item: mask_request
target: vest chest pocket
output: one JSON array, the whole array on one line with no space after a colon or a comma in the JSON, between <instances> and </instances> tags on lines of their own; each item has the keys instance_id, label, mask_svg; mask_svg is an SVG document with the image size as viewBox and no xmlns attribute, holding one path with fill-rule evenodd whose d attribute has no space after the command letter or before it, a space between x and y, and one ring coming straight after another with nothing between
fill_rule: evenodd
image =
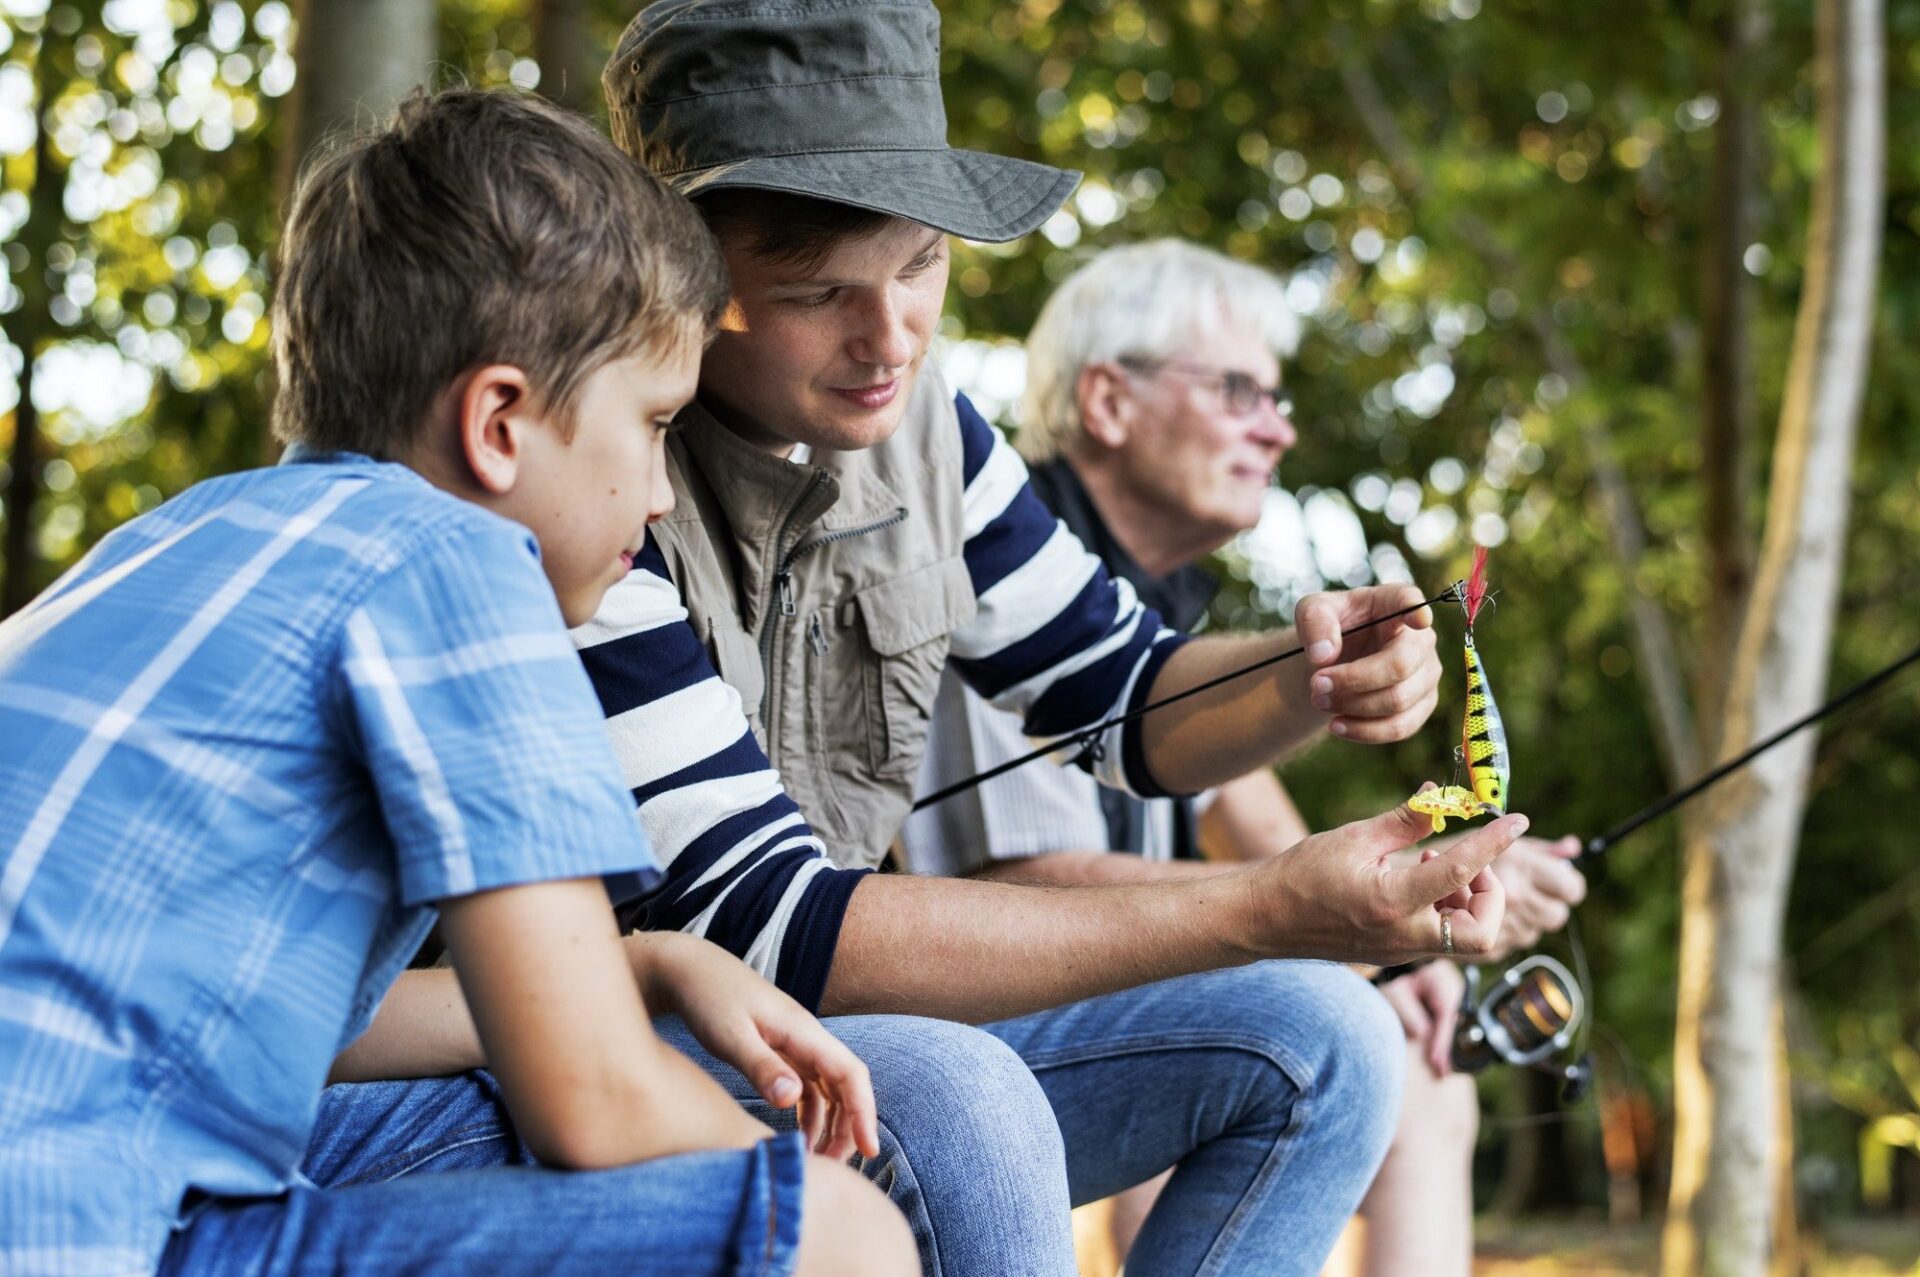
<instances>
[{"instance_id":1,"label":"vest chest pocket","mask_svg":"<svg viewBox=\"0 0 1920 1277\"><path fill-rule=\"evenodd\" d=\"M877 775L895 777L915 773L923 755L929 722L952 632L973 619L978 607L963 560L955 557L859 592L854 601L869 654L861 682L868 761Z\"/></svg>"}]
</instances>

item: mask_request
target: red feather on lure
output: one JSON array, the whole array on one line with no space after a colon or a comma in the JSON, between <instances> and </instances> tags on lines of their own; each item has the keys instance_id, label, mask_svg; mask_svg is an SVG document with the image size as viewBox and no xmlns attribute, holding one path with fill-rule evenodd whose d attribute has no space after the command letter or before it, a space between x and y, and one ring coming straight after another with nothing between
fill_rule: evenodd
<instances>
[{"instance_id":1,"label":"red feather on lure","mask_svg":"<svg viewBox=\"0 0 1920 1277\"><path fill-rule=\"evenodd\" d=\"M1465 610L1467 627L1472 627L1486 596L1486 571L1488 552L1486 546L1476 546L1470 575L1465 584L1465 592L1462 601Z\"/></svg>"}]
</instances>

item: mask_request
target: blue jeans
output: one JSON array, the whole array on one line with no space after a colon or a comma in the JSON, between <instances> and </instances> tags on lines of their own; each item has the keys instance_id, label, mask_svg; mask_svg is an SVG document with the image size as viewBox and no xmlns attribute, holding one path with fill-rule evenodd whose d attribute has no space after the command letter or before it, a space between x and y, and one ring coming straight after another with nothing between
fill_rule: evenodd
<instances>
[{"instance_id":1,"label":"blue jeans","mask_svg":"<svg viewBox=\"0 0 1920 1277\"><path fill-rule=\"evenodd\" d=\"M881 1123L881 1154L861 1167L907 1214L927 1277L1073 1277L1069 1205L1092 1201L1179 1166L1136 1243L1128 1271L1138 1275L1315 1274L1373 1177L1395 1130L1404 1063L1403 1034L1383 999L1352 973L1327 963L1271 962L1155 984L979 1028L914 1017L840 1017L825 1023L870 1066ZM495 1165L524 1155L501 1106L422 1122L457 1079L329 1088L308 1172L319 1181L341 1146L379 1150L352 1154L396 1173L456 1165ZM769 1111L740 1074L704 1053L675 1020L656 1025L762 1119L790 1130L791 1115ZM391 1086L415 1097L398 1110L381 1092Z\"/></svg>"},{"instance_id":2,"label":"blue jeans","mask_svg":"<svg viewBox=\"0 0 1920 1277\"><path fill-rule=\"evenodd\" d=\"M490 1076L478 1073L421 1084L382 1083L330 1088L304 1170L314 1183L271 1198L208 1198L194 1207L162 1257L161 1277L321 1274L424 1274L457 1277L482 1272L683 1277L774 1277L791 1272L800 1231L806 1154L798 1137L784 1134L746 1151L715 1151L667 1157L616 1170L577 1172L537 1167L503 1121L504 1108Z\"/></svg>"},{"instance_id":3,"label":"blue jeans","mask_svg":"<svg viewBox=\"0 0 1920 1277\"><path fill-rule=\"evenodd\" d=\"M1126 1267L1134 1277L1317 1274L1384 1157L1397 1124L1405 1060L1403 1032L1384 999L1346 968L1318 962L1266 962L1154 984L985 1027L1019 1053L1045 1092L1063 1135L1073 1204L1103 1198L1177 1167L1135 1242Z\"/></svg>"}]
</instances>

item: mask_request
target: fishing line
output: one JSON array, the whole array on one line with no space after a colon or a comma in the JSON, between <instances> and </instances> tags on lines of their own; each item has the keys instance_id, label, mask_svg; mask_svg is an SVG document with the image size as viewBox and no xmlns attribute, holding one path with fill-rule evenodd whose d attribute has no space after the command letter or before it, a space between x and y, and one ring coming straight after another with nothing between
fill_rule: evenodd
<instances>
[{"instance_id":1,"label":"fishing line","mask_svg":"<svg viewBox=\"0 0 1920 1277\"><path fill-rule=\"evenodd\" d=\"M1844 691L1727 762L1718 766L1687 786L1669 795L1587 842L1579 858L1583 860L1599 855L1642 826L1664 815L1795 734L1876 690L1905 668L1920 661L1920 646Z\"/></svg>"},{"instance_id":2,"label":"fishing line","mask_svg":"<svg viewBox=\"0 0 1920 1277\"><path fill-rule=\"evenodd\" d=\"M1013 770L1054 754L1067 745L1081 745L1083 756L1098 750L1098 738L1110 729L1233 680L1303 654L1306 649L1302 645L1231 671L1197 685L1058 739L1031 752L965 778L917 800L910 809L915 812L939 803ZM1384 615L1341 632L1342 639L1439 603L1458 600L1456 587L1451 586L1439 594L1409 607Z\"/></svg>"}]
</instances>

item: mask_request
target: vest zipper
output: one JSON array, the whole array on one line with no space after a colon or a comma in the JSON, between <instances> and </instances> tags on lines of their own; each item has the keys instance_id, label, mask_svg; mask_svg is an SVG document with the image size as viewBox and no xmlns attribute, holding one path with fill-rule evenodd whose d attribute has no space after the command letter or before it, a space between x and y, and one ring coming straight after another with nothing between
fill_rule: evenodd
<instances>
[{"instance_id":1,"label":"vest zipper","mask_svg":"<svg viewBox=\"0 0 1920 1277\"><path fill-rule=\"evenodd\" d=\"M795 616L797 611L792 575L794 565L805 556L826 545L879 531L905 521L910 513L906 507L899 507L887 516L861 526L825 533L802 542L783 553L779 558L774 579L779 616ZM770 612L762 624L760 635L760 650L763 668L762 722L767 721L773 687L772 661L776 627L775 614ZM811 491L810 487L793 509L801 509ZM818 651L824 652L824 631L819 634ZM780 538L784 540L787 525L783 525ZM816 483L825 476L816 474Z\"/></svg>"}]
</instances>

